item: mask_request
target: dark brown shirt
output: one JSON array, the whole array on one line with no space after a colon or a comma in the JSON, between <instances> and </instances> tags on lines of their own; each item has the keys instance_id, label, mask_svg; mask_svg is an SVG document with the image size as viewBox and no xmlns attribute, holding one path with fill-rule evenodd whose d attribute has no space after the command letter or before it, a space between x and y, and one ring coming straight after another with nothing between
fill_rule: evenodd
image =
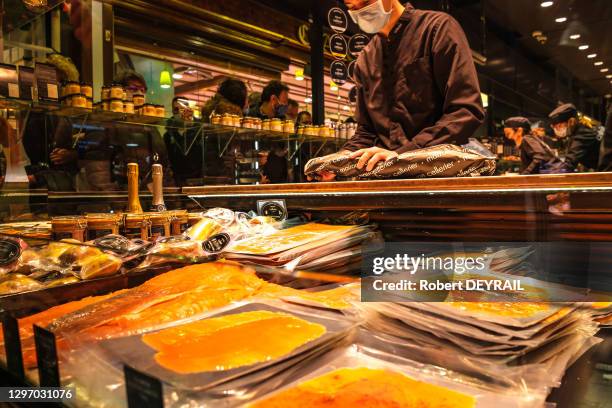
<instances>
[{"instance_id":1,"label":"dark brown shirt","mask_svg":"<svg viewBox=\"0 0 612 408\"><path fill-rule=\"evenodd\" d=\"M477 76L470 48L464 33L457 21L446 13L418 10L407 4L406 9L387 39L380 35L374 36L357 60L354 76L358 92L356 119L359 125L355 135L343 148L353 151L374 146L385 148L399 153L443 143L465 144L483 121L484 115Z\"/></svg>"}]
</instances>

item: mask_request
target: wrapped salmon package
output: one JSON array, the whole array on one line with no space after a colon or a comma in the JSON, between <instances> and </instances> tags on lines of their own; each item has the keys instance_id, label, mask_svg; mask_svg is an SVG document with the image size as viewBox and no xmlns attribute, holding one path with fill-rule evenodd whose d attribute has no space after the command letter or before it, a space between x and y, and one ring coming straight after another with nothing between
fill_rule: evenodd
<instances>
[{"instance_id":1,"label":"wrapped salmon package","mask_svg":"<svg viewBox=\"0 0 612 408\"><path fill-rule=\"evenodd\" d=\"M304 174L316 178L319 173L334 173L340 178L377 179L408 178L461 177L469 177L494 174L496 167L496 161L494 157L488 157L469 149L454 145L446 144L416 150L403 153L394 158L378 163L371 171L357 168L358 159L350 159L350 152L338 153L312 159L306 164Z\"/></svg>"}]
</instances>

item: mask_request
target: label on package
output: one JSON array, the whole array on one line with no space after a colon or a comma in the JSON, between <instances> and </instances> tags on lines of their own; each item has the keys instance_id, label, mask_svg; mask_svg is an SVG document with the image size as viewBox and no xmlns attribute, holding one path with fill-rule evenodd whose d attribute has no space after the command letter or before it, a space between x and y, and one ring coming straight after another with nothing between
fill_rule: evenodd
<instances>
[{"instance_id":1,"label":"label on package","mask_svg":"<svg viewBox=\"0 0 612 408\"><path fill-rule=\"evenodd\" d=\"M6 313L3 318L2 324L3 330L5 351L7 360L6 362L8 371L18 379L24 379L24 369L22 355L21 343L19 333L19 325L17 319L8 313Z\"/></svg>"},{"instance_id":2,"label":"label on package","mask_svg":"<svg viewBox=\"0 0 612 408\"><path fill-rule=\"evenodd\" d=\"M231 237L226 233L222 233L215 235L202 243L202 247L203 245L204 250L210 253L217 253L222 251L231 241Z\"/></svg>"},{"instance_id":3,"label":"label on package","mask_svg":"<svg viewBox=\"0 0 612 408\"><path fill-rule=\"evenodd\" d=\"M164 404L163 399L163 391L161 382L157 379L142 373L126 365L124 368L124 372L128 404L128 408L139 408L143 407L152 408L163 408Z\"/></svg>"},{"instance_id":4,"label":"label on package","mask_svg":"<svg viewBox=\"0 0 612 408\"><path fill-rule=\"evenodd\" d=\"M279 200L258 200L257 203L258 214L261 216L265 216L270 217L278 221L284 221L287 217L288 214L285 199L281 199Z\"/></svg>"},{"instance_id":5,"label":"label on package","mask_svg":"<svg viewBox=\"0 0 612 408\"><path fill-rule=\"evenodd\" d=\"M45 387L60 387L60 380L58 359L57 352L55 335L51 332L36 325L34 325L34 332L36 353L38 368L40 386Z\"/></svg>"}]
</instances>

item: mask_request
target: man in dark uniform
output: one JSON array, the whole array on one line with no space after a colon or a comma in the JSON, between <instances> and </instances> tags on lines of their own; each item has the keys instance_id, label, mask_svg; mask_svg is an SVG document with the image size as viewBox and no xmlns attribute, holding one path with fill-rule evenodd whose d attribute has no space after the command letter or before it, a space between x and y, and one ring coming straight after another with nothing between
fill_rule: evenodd
<instances>
[{"instance_id":1,"label":"man in dark uniform","mask_svg":"<svg viewBox=\"0 0 612 408\"><path fill-rule=\"evenodd\" d=\"M551 126L554 131L556 136L561 139L568 139L565 157L565 163L570 169L575 170L581 165L585 170L597 169L598 165L601 143L597 131L589 121L584 118L579 118L576 107L572 104L564 104L552 111L549 116Z\"/></svg>"},{"instance_id":2,"label":"man in dark uniform","mask_svg":"<svg viewBox=\"0 0 612 408\"><path fill-rule=\"evenodd\" d=\"M358 58L354 73L358 94L356 117L358 128L354 137L344 146L344 150L353 151L352 157L360 159L357 167L372 170L378 161L387 160L405 152L444 143L463 145L483 121L484 116L479 85L470 47L463 31L457 21L445 13L415 9L409 2L404 7L399 0L344 0L352 18L364 32L376 34Z\"/></svg>"},{"instance_id":3,"label":"man in dark uniform","mask_svg":"<svg viewBox=\"0 0 612 408\"><path fill-rule=\"evenodd\" d=\"M521 174L556 173L560 173L564 172L562 162L545 142L531 132L531 125L528 119L523 117L512 117L504 121L504 133L506 138L515 142L516 146L520 148L522 165Z\"/></svg>"}]
</instances>

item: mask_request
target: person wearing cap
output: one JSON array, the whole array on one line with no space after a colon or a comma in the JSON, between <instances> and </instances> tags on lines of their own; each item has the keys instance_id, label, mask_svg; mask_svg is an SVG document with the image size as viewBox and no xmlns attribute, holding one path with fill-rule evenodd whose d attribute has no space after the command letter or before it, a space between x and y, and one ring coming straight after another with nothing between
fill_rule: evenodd
<instances>
[{"instance_id":1,"label":"person wearing cap","mask_svg":"<svg viewBox=\"0 0 612 408\"><path fill-rule=\"evenodd\" d=\"M410 3L404 5L398 0L344 0L352 19L364 32L375 35L359 56L354 71L358 97L356 116L358 127L354 137L344 145L343 150L352 152L352 158L359 158L358 168L373 169L377 162L390 159L404 152L446 143L461 145L466 143L483 121L484 115L478 79L470 47L461 26L451 15L440 12L415 9Z\"/></svg>"},{"instance_id":2,"label":"person wearing cap","mask_svg":"<svg viewBox=\"0 0 612 408\"><path fill-rule=\"evenodd\" d=\"M521 117L513 117L504 121L504 133L506 138L513 141L520 150L522 165L521 174L525 175L543 173L560 173L564 172L562 162L548 145L540 138L531 132L531 123L527 118Z\"/></svg>"},{"instance_id":3,"label":"person wearing cap","mask_svg":"<svg viewBox=\"0 0 612 408\"><path fill-rule=\"evenodd\" d=\"M580 164L584 169L597 169L599 160L601 141L596 130L590 122L590 121L583 117L579 117L576 107L572 104L567 103L558 107L550 113L549 118L551 126L557 138L568 140L565 156L565 162L570 169L577 170Z\"/></svg>"}]
</instances>

